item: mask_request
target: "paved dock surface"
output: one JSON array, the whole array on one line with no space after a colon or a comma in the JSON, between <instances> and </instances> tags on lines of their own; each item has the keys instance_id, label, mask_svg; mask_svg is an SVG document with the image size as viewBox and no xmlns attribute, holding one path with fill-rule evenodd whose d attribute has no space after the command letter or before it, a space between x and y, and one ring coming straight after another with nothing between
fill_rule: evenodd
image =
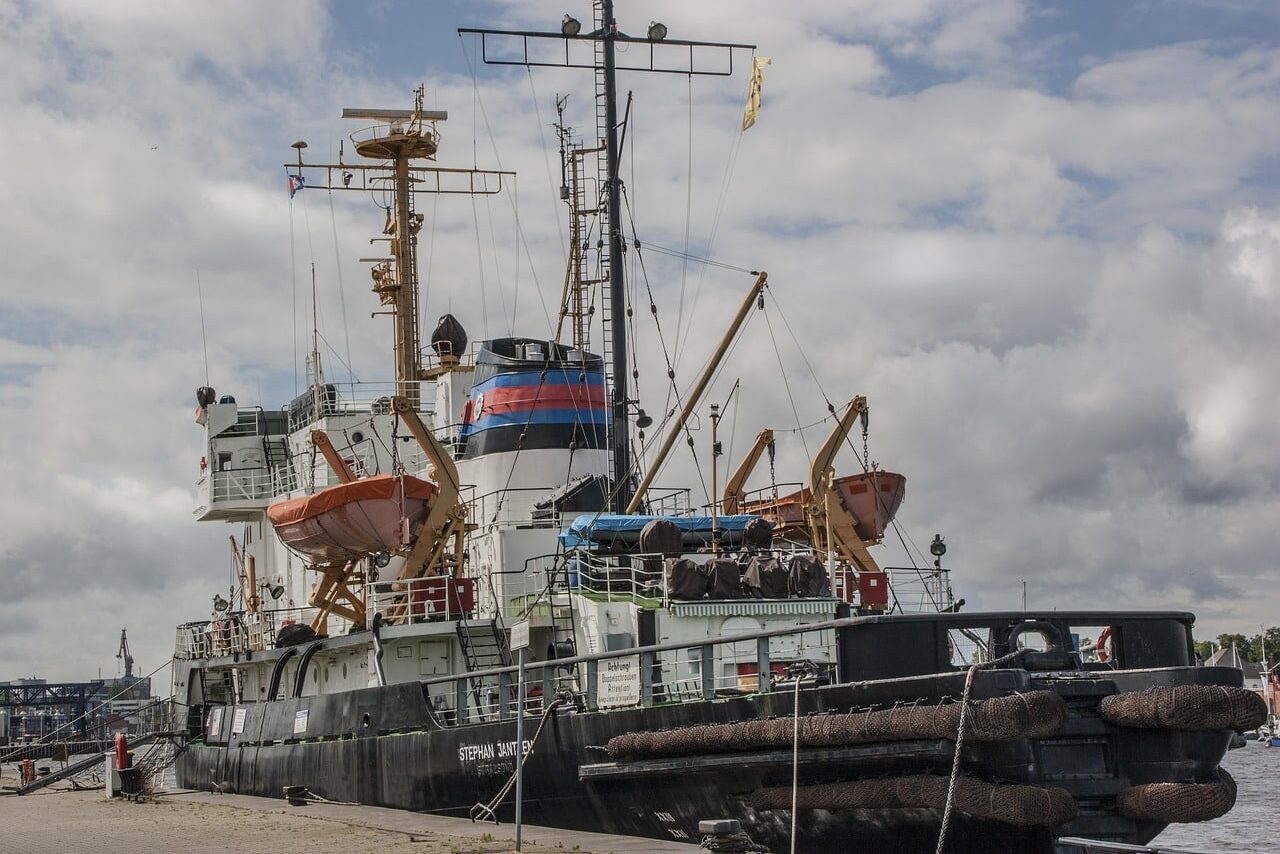
<instances>
[{"instance_id":1,"label":"paved dock surface","mask_svg":"<svg viewBox=\"0 0 1280 854\"><path fill-rule=\"evenodd\" d=\"M466 819L363 806L320 804L292 807L277 799L203 793L175 793L158 796L155 802L138 804L106 798L101 790L73 791L53 788L24 796L0 794L0 851L24 854L100 854L104 852L130 852L134 854L231 854L270 851L305 851L309 854L344 854L362 849L387 854L496 854L513 850L514 828L510 825L476 824ZM581 854L688 854L699 850L697 845L525 826L522 849L535 854L561 854L569 850Z\"/></svg>"}]
</instances>

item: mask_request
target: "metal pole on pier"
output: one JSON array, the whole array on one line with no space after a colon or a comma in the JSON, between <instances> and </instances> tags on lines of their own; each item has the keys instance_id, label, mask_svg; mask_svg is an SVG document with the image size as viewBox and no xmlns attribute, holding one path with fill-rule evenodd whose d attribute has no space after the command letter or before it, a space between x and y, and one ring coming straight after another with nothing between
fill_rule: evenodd
<instances>
[{"instance_id":1,"label":"metal pole on pier","mask_svg":"<svg viewBox=\"0 0 1280 854\"><path fill-rule=\"evenodd\" d=\"M526 688L526 669L529 640L529 624L527 620L513 625L511 631L511 646L518 649L517 693L516 701L516 741L515 750L516 760L515 801L515 852L522 851L523 769L525 756L524 741L525 694ZM543 697L543 703L549 702L549 698Z\"/></svg>"},{"instance_id":2,"label":"metal pole on pier","mask_svg":"<svg viewBox=\"0 0 1280 854\"><path fill-rule=\"evenodd\" d=\"M515 852L521 852L522 807L523 803L524 727L524 699L526 680L525 668L527 657L527 648L520 648L518 655L518 680L517 695L518 699L516 737L516 753L517 759L515 791Z\"/></svg>"}]
</instances>

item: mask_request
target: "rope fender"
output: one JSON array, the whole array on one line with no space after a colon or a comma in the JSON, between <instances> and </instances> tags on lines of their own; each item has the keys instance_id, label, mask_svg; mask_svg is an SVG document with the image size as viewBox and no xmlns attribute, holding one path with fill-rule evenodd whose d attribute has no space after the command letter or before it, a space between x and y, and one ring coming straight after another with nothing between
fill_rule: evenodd
<instances>
[{"instance_id":1,"label":"rope fender","mask_svg":"<svg viewBox=\"0 0 1280 854\"><path fill-rule=\"evenodd\" d=\"M1070 820L1078 813L1072 794L1065 789L1017 784L994 784L966 776L956 778L953 809L973 817L1016 826L1054 826ZM797 793L798 808L832 810L925 808L942 810L947 800L949 778L935 775L913 775L904 777L860 780L800 787ZM776 787L757 790L751 797L752 808L759 810L790 809L791 787Z\"/></svg>"},{"instance_id":2,"label":"rope fender","mask_svg":"<svg viewBox=\"0 0 1280 854\"><path fill-rule=\"evenodd\" d=\"M907 706L867 712L814 715L799 720L799 746L822 747L914 739L955 739L959 728L961 703L951 703L929 706ZM611 758L687 755L791 746L793 721L788 718L694 726L656 732L627 733L610 738L606 747ZM1043 690L969 702L965 718L965 738L980 741L1002 741L1046 738L1059 732L1067 719L1067 708L1061 697L1052 691Z\"/></svg>"},{"instance_id":3,"label":"rope fender","mask_svg":"<svg viewBox=\"0 0 1280 854\"><path fill-rule=\"evenodd\" d=\"M1247 689L1236 687L1197 685L1181 685L1149 688L1139 691L1116 694L1101 699L1098 708L1100 716L1110 723L1125 727L1151 729L1167 729L1189 731L1230 729L1240 731L1255 729L1266 720L1267 708L1261 696Z\"/></svg>"},{"instance_id":4,"label":"rope fender","mask_svg":"<svg viewBox=\"0 0 1280 854\"><path fill-rule=\"evenodd\" d=\"M1182 823L1206 821L1221 817L1232 809L1236 801L1237 785L1225 770L1218 768L1209 783L1154 783L1135 786L1126 789L1119 795L1118 803L1121 814L1130 818Z\"/></svg>"}]
</instances>

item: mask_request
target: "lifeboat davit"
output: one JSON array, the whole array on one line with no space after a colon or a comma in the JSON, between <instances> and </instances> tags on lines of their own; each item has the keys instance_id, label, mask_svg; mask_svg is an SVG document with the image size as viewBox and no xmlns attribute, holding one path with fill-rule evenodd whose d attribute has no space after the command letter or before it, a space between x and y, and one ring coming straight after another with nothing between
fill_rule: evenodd
<instances>
[{"instance_id":1,"label":"lifeboat davit","mask_svg":"<svg viewBox=\"0 0 1280 854\"><path fill-rule=\"evenodd\" d=\"M407 533L425 518L438 491L435 484L407 475L378 475L326 488L312 495L273 503L267 507L267 515L281 540L286 546L319 562L332 562L358 560L378 552L393 551L407 544Z\"/></svg>"}]
</instances>

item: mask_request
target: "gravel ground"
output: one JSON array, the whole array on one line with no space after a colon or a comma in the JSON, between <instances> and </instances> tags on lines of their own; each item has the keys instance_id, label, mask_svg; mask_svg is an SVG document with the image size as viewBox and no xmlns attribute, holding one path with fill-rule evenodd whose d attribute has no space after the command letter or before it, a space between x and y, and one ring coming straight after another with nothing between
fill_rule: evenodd
<instances>
[{"instance_id":1,"label":"gravel ground","mask_svg":"<svg viewBox=\"0 0 1280 854\"><path fill-rule=\"evenodd\" d=\"M365 850L388 854L488 854L513 850L509 842L452 836L425 831L410 833L390 831L295 812L271 811L165 799L141 804L106 799L100 790L72 791L56 786L23 797L0 793L0 851L27 854L96 854L103 852L217 854L272 851L305 851L309 854L337 854ZM562 854L575 848L524 845L524 851ZM0 791L19 782L14 771L6 767L0 775Z\"/></svg>"}]
</instances>

